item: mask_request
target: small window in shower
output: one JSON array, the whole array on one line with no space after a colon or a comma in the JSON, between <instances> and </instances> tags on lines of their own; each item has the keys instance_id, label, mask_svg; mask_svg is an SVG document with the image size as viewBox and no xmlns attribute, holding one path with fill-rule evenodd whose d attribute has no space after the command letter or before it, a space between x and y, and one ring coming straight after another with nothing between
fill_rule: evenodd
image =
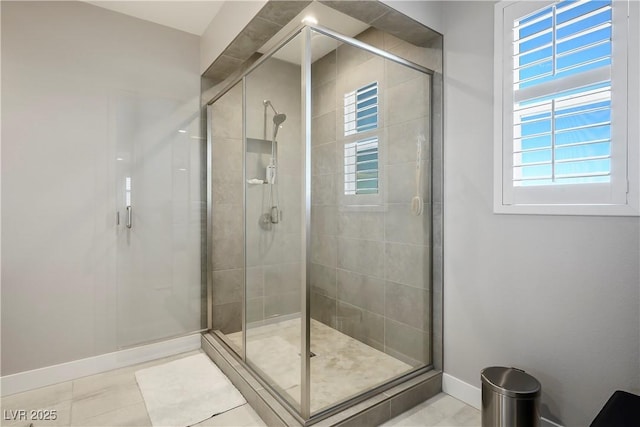
<instances>
[{"instance_id":1,"label":"small window in shower","mask_svg":"<svg viewBox=\"0 0 640 427\"><path fill-rule=\"evenodd\" d=\"M378 137L374 137L345 144L344 149L344 185L345 195L374 194L378 194Z\"/></svg>"},{"instance_id":2,"label":"small window in shower","mask_svg":"<svg viewBox=\"0 0 640 427\"><path fill-rule=\"evenodd\" d=\"M378 82L373 82L358 89L344 95L344 128L345 136L376 129L378 125Z\"/></svg>"}]
</instances>

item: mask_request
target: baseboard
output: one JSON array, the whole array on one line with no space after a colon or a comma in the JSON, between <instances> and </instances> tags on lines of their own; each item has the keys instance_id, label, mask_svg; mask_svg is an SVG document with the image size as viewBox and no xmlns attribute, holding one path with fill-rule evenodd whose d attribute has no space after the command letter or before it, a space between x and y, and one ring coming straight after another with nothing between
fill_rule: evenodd
<instances>
[{"instance_id":1,"label":"baseboard","mask_svg":"<svg viewBox=\"0 0 640 427\"><path fill-rule=\"evenodd\" d=\"M457 399L479 410L481 409L481 390L480 388L463 381L446 373L443 374L442 388L444 392ZM564 427L553 422L543 417L541 419L541 427Z\"/></svg>"},{"instance_id":2,"label":"baseboard","mask_svg":"<svg viewBox=\"0 0 640 427\"><path fill-rule=\"evenodd\" d=\"M201 334L197 333L182 337L140 346L101 355L60 364L0 377L0 387L1 395L5 396L26 391L99 373L161 358L201 348Z\"/></svg>"},{"instance_id":3,"label":"baseboard","mask_svg":"<svg viewBox=\"0 0 640 427\"><path fill-rule=\"evenodd\" d=\"M481 409L481 389L465 382L444 372L443 374L443 380L442 387L444 392L461 401L479 410Z\"/></svg>"}]
</instances>

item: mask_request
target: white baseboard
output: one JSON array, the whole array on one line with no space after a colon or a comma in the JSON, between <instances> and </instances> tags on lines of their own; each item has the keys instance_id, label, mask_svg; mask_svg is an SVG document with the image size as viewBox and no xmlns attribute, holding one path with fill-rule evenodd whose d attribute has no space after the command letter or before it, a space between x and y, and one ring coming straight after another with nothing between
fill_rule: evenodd
<instances>
[{"instance_id":1,"label":"white baseboard","mask_svg":"<svg viewBox=\"0 0 640 427\"><path fill-rule=\"evenodd\" d=\"M103 372L153 360L201 348L201 334L197 333L182 337L140 346L101 355L60 364L0 377L0 387L1 395L4 396L22 392Z\"/></svg>"},{"instance_id":2,"label":"white baseboard","mask_svg":"<svg viewBox=\"0 0 640 427\"><path fill-rule=\"evenodd\" d=\"M479 410L481 409L481 389L465 382L444 372L442 386L444 392L461 401Z\"/></svg>"},{"instance_id":3,"label":"white baseboard","mask_svg":"<svg viewBox=\"0 0 640 427\"><path fill-rule=\"evenodd\" d=\"M443 373L442 386L443 392L479 410L481 409L481 390L480 388L463 381L446 373ZM541 427L564 427L553 422L542 417L541 420Z\"/></svg>"}]
</instances>

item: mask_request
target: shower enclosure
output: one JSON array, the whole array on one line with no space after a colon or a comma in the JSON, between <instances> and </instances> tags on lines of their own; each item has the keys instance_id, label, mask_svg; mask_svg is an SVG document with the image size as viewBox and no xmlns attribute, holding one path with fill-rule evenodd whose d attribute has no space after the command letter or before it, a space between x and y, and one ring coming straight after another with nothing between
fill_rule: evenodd
<instances>
[{"instance_id":1,"label":"shower enclosure","mask_svg":"<svg viewBox=\"0 0 640 427\"><path fill-rule=\"evenodd\" d=\"M322 27L304 25L259 60L209 102L207 113L209 222L208 230L209 272L209 329L302 423L322 419L337 409L432 369L432 245L433 209L431 185L433 71L383 50ZM362 38L382 36L377 30L370 28ZM400 52L406 42L396 38L393 42Z\"/></svg>"}]
</instances>

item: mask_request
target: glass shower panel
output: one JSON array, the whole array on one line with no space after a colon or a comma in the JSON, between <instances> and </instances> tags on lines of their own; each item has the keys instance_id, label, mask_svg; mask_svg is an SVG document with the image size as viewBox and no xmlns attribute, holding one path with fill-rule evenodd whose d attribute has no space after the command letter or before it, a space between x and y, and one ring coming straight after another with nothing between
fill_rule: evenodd
<instances>
[{"instance_id":1,"label":"glass shower panel","mask_svg":"<svg viewBox=\"0 0 640 427\"><path fill-rule=\"evenodd\" d=\"M311 352L311 411L315 412L361 393L430 362L430 215L429 195L430 157L429 114L430 96L428 75L349 44L336 42L332 37L313 32L311 76L312 97L311 264ZM370 28L358 37L383 42L383 33Z\"/></svg>"},{"instance_id":2,"label":"glass shower panel","mask_svg":"<svg viewBox=\"0 0 640 427\"><path fill-rule=\"evenodd\" d=\"M244 268L243 195L243 89L241 81L215 102L210 108L210 142L211 216L210 221L211 247L211 287L212 329L222 337L238 354L242 354L243 342L242 330L243 326L244 276Z\"/></svg>"},{"instance_id":3,"label":"glass shower panel","mask_svg":"<svg viewBox=\"0 0 640 427\"><path fill-rule=\"evenodd\" d=\"M384 310L384 352L408 365L407 369L432 364L431 339L431 322L432 262L431 250L433 217L431 199L432 152L431 125L431 98L432 76L385 59L385 103L383 107L385 148L384 163L384 184L386 188L384 202ZM411 45L411 49L421 49Z\"/></svg>"},{"instance_id":4,"label":"glass shower panel","mask_svg":"<svg viewBox=\"0 0 640 427\"><path fill-rule=\"evenodd\" d=\"M117 244L116 339L119 348L135 345L199 330L201 325L200 225L201 221L200 188L201 165L200 156L202 143L199 134L198 103L123 91L112 95L110 101L111 139L115 159L114 166L117 215Z\"/></svg>"},{"instance_id":5,"label":"glass shower panel","mask_svg":"<svg viewBox=\"0 0 640 427\"><path fill-rule=\"evenodd\" d=\"M245 138L246 268L247 285L246 314L246 361L286 399L299 410L301 397L301 290L304 283L303 232L303 151L301 136L301 95L300 36L298 35L245 77Z\"/></svg>"}]
</instances>

